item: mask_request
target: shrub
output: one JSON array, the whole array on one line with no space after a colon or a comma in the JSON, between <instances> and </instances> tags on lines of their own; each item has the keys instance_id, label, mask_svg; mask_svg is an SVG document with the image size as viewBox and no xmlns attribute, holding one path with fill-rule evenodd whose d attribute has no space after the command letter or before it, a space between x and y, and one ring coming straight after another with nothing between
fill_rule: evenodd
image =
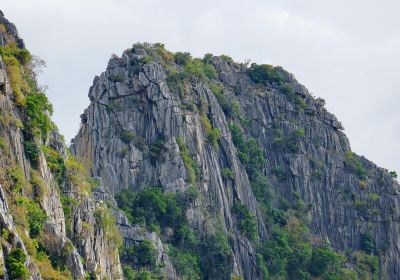
<instances>
[{"instance_id":1,"label":"shrub","mask_svg":"<svg viewBox=\"0 0 400 280\"><path fill-rule=\"evenodd\" d=\"M72 233L72 221L73 207L77 205L78 203L75 199L64 196L62 196L61 199L65 220L65 224L67 233L70 234Z\"/></svg>"},{"instance_id":2,"label":"shrub","mask_svg":"<svg viewBox=\"0 0 400 280\"><path fill-rule=\"evenodd\" d=\"M255 240L257 236L257 222L255 216L248 210L247 206L239 203L235 203L233 207L233 212L236 216L238 221L238 225L241 232L251 240Z\"/></svg>"},{"instance_id":3,"label":"shrub","mask_svg":"<svg viewBox=\"0 0 400 280\"><path fill-rule=\"evenodd\" d=\"M46 138L49 132L53 129L53 125L49 117L52 114L53 110L52 106L49 102L45 94L40 92L32 91L26 96L26 109L25 111L28 118L28 127L29 131L35 135L40 136L44 139Z\"/></svg>"},{"instance_id":4,"label":"shrub","mask_svg":"<svg viewBox=\"0 0 400 280\"><path fill-rule=\"evenodd\" d=\"M65 178L66 172L66 165L65 160L62 155L61 155L55 150L48 146L42 145L42 150L46 159L47 165L51 171L55 176L59 182L59 183Z\"/></svg>"},{"instance_id":5,"label":"shrub","mask_svg":"<svg viewBox=\"0 0 400 280\"><path fill-rule=\"evenodd\" d=\"M126 144L127 144L131 143L135 136L133 132L131 131L125 130L121 130L119 133L119 138Z\"/></svg>"},{"instance_id":6,"label":"shrub","mask_svg":"<svg viewBox=\"0 0 400 280\"><path fill-rule=\"evenodd\" d=\"M287 171L282 167L280 166L274 166L272 169L272 173L281 181L283 181L287 179L288 177Z\"/></svg>"},{"instance_id":7,"label":"shrub","mask_svg":"<svg viewBox=\"0 0 400 280\"><path fill-rule=\"evenodd\" d=\"M223 178L233 180L234 178L234 174L232 170L228 168L224 168L222 171L222 176Z\"/></svg>"},{"instance_id":8,"label":"shrub","mask_svg":"<svg viewBox=\"0 0 400 280\"><path fill-rule=\"evenodd\" d=\"M26 256L24 252L21 248L18 248L14 250L7 256L6 260L6 264L8 275L10 279L28 279L29 277L29 272L26 266L25 267Z\"/></svg>"},{"instance_id":9,"label":"shrub","mask_svg":"<svg viewBox=\"0 0 400 280\"><path fill-rule=\"evenodd\" d=\"M389 174L392 178L397 179L398 176L396 172L394 171L390 171Z\"/></svg>"},{"instance_id":10,"label":"shrub","mask_svg":"<svg viewBox=\"0 0 400 280\"><path fill-rule=\"evenodd\" d=\"M125 250L124 257L126 260L133 263L133 262L137 261L138 264L142 266L148 266L153 267L156 263L156 249L153 243L149 240L144 240L137 245L136 245Z\"/></svg>"},{"instance_id":11,"label":"shrub","mask_svg":"<svg viewBox=\"0 0 400 280\"><path fill-rule=\"evenodd\" d=\"M345 159L344 164L345 168L347 171L356 175L361 179L364 179L366 176L367 175L367 171L363 166L360 159L353 153L351 151L347 151L345 155Z\"/></svg>"},{"instance_id":12,"label":"shrub","mask_svg":"<svg viewBox=\"0 0 400 280\"><path fill-rule=\"evenodd\" d=\"M0 137L0 149L4 151L6 151L6 150L8 147L8 145L6 141L3 137Z\"/></svg>"},{"instance_id":13,"label":"shrub","mask_svg":"<svg viewBox=\"0 0 400 280\"><path fill-rule=\"evenodd\" d=\"M174 247L170 246L169 251L170 256L175 269L176 269L179 276L183 279L201 279L201 272L199 262L199 258L193 253L181 250Z\"/></svg>"},{"instance_id":14,"label":"shrub","mask_svg":"<svg viewBox=\"0 0 400 280\"><path fill-rule=\"evenodd\" d=\"M15 96L15 100L17 105L23 107L26 105L26 99L23 92L28 90L27 85L23 78L19 62L18 61L14 56L3 56L2 54L3 60L7 66L7 73L10 80L11 85L13 92Z\"/></svg>"},{"instance_id":15,"label":"shrub","mask_svg":"<svg viewBox=\"0 0 400 280\"><path fill-rule=\"evenodd\" d=\"M209 143L215 147L217 147L219 138L220 138L221 134L219 129L217 128L212 128L211 122L210 121L206 115L202 115L200 118L203 128L205 131L207 135L207 139Z\"/></svg>"},{"instance_id":16,"label":"shrub","mask_svg":"<svg viewBox=\"0 0 400 280\"><path fill-rule=\"evenodd\" d=\"M96 220L96 224L103 230L106 239L111 242L114 248L115 249L119 248L122 244L122 237L118 230L116 223L116 219L109 209L105 207L100 207L95 210L95 211L94 215Z\"/></svg>"},{"instance_id":17,"label":"shrub","mask_svg":"<svg viewBox=\"0 0 400 280\"><path fill-rule=\"evenodd\" d=\"M344 260L344 258L338 254L328 247L315 247L317 248L313 248L311 261L310 262L309 270L312 275L317 277L321 276L331 267L336 267L340 265Z\"/></svg>"},{"instance_id":18,"label":"shrub","mask_svg":"<svg viewBox=\"0 0 400 280\"><path fill-rule=\"evenodd\" d=\"M250 77L254 82L258 84L262 84L266 85L271 82L275 82L280 83L284 82L284 77L279 68L274 67L271 65L264 64L262 65L258 65L254 63L253 63L249 69L249 73Z\"/></svg>"},{"instance_id":19,"label":"shrub","mask_svg":"<svg viewBox=\"0 0 400 280\"><path fill-rule=\"evenodd\" d=\"M176 52L174 55L175 62L180 65L182 66L186 66L192 59L192 57L190 53L186 52Z\"/></svg>"},{"instance_id":20,"label":"shrub","mask_svg":"<svg viewBox=\"0 0 400 280\"><path fill-rule=\"evenodd\" d=\"M198 166L195 160L190 157L188 149L185 143L183 138L177 136L176 141L180 150L180 156L181 156L187 172L188 174L188 178L191 183L195 183L197 180L198 170Z\"/></svg>"},{"instance_id":21,"label":"shrub","mask_svg":"<svg viewBox=\"0 0 400 280\"><path fill-rule=\"evenodd\" d=\"M150 147L150 160L154 165L158 159L164 148L164 141L165 140L159 139Z\"/></svg>"},{"instance_id":22,"label":"shrub","mask_svg":"<svg viewBox=\"0 0 400 280\"><path fill-rule=\"evenodd\" d=\"M176 196L168 193L163 193L160 188L153 187L144 189L142 192L136 193L130 190L123 190L115 196L119 207L125 211L131 219L133 223L144 223L149 226L153 225L170 226L179 225L182 213L182 207L180 206Z\"/></svg>"},{"instance_id":23,"label":"shrub","mask_svg":"<svg viewBox=\"0 0 400 280\"><path fill-rule=\"evenodd\" d=\"M36 167L38 163L39 158L40 150L37 144L33 141L24 141L24 148L25 154L32 165Z\"/></svg>"},{"instance_id":24,"label":"shrub","mask_svg":"<svg viewBox=\"0 0 400 280\"><path fill-rule=\"evenodd\" d=\"M361 250L367 253L368 254L374 253L375 251L376 250L374 241L371 234L369 233L364 233L366 234L361 234Z\"/></svg>"},{"instance_id":25,"label":"shrub","mask_svg":"<svg viewBox=\"0 0 400 280\"><path fill-rule=\"evenodd\" d=\"M204 279L229 279L225 277L230 275L233 269L232 252L227 239L225 235L220 232L205 237L201 244L201 255L200 264Z\"/></svg>"},{"instance_id":26,"label":"shrub","mask_svg":"<svg viewBox=\"0 0 400 280\"><path fill-rule=\"evenodd\" d=\"M27 212L29 228L29 233L31 238L35 238L38 237L43 228L45 223L47 219L47 216L43 209L42 209L38 203L31 201L27 206Z\"/></svg>"},{"instance_id":27,"label":"shrub","mask_svg":"<svg viewBox=\"0 0 400 280\"><path fill-rule=\"evenodd\" d=\"M7 173L8 177L12 184L11 188L14 192L19 193L21 192L23 188L27 185L27 183L25 179L25 176L22 170L19 166L14 166L7 169Z\"/></svg>"}]
</instances>

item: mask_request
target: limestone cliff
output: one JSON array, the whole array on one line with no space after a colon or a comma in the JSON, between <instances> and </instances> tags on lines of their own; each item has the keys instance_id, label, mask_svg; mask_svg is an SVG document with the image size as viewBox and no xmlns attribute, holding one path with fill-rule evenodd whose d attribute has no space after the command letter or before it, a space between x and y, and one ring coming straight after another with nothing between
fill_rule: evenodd
<instances>
[{"instance_id":1,"label":"limestone cliff","mask_svg":"<svg viewBox=\"0 0 400 280\"><path fill-rule=\"evenodd\" d=\"M324 108L324 100L314 97L289 73L280 67L234 62L230 57L207 54L202 59L194 58L188 53L171 53L161 44L136 44L120 56L112 55L105 72L95 78L89 91L90 105L81 116L81 128L68 149L51 118L52 107L36 79L36 71L43 63L28 52L14 25L0 14L0 279L328 279L398 279L400 275L399 212L399 185L395 179L396 175L353 153L339 121Z\"/></svg>"},{"instance_id":2,"label":"limestone cliff","mask_svg":"<svg viewBox=\"0 0 400 280\"><path fill-rule=\"evenodd\" d=\"M397 279L400 273L399 244L399 185L388 171L353 153L339 121L324 108L324 101L311 95L292 75L281 68L268 65L249 65L236 63L226 56L207 55L202 59L194 59L187 53L170 53L160 44L136 44L119 57L113 56L108 63L107 70L95 78L89 91L90 105L82 115L82 125L70 148L76 156L88 159L92 164L91 173L101 178L109 194L130 194L125 189L140 193L152 186L159 186L163 192L184 196L193 188L200 193L184 209L184 218L201 243L208 236L220 233L226 238L231 257L213 259L211 264L223 259L225 267L219 273L204 265L209 260L201 253L202 249L180 245L169 238L178 228L162 227L157 234L163 243L197 256L201 271L196 277L211 279L228 279L238 276L248 279L308 279L313 276L328 279ZM329 271L336 261L328 262L323 272L312 264L320 260L320 251L328 248L330 254L341 257L340 265ZM137 230L120 223L126 250L133 246L130 240ZM178 276L171 274L170 278L187 277L179 262L183 259L176 256L171 259ZM128 204L119 199L122 208ZM137 237L135 246L143 239ZM133 220L137 209L134 203ZM150 226L148 220L141 226Z\"/></svg>"},{"instance_id":3,"label":"limestone cliff","mask_svg":"<svg viewBox=\"0 0 400 280\"><path fill-rule=\"evenodd\" d=\"M101 220L95 218L100 209L107 209L102 201L94 198L89 187L90 178L84 166L69 155L64 142L50 118L52 108L41 88L36 82L35 70L42 62L31 55L25 48L23 40L19 38L17 30L0 11L0 232L0 279L83 279L87 277L121 279L122 275L117 250L112 240L107 240ZM85 223L85 231L81 228Z\"/></svg>"}]
</instances>

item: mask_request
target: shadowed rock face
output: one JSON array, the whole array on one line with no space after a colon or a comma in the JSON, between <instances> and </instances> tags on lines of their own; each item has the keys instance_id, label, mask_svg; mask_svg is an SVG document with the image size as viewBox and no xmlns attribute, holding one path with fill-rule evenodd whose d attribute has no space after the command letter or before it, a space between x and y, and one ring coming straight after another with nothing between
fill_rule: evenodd
<instances>
[{"instance_id":1,"label":"shadowed rock face","mask_svg":"<svg viewBox=\"0 0 400 280\"><path fill-rule=\"evenodd\" d=\"M191 77L183 79L178 90L171 82L174 71L184 71L181 66L154 55L154 48L147 46L135 46L120 57L112 57L105 72L95 78L89 93L91 103L82 116L82 125L71 146L72 152L79 157L88 158L92 164L92 174L101 178L109 193L115 194L126 187L139 192L147 186L161 186L166 192L183 193L193 184L200 191L202 199L197 200L185 211L190 227L201 233L211 232L220 226L230 238L230 244L233 255L233 275L240 274L246 279L261 279L256 257L257 244L269 238L270 233L263 214L251 187L249 171L240 160L240 152L234 144L229 124L238 122L246 138L253 137L262 151L265 160L260 170L267 178L274 197L272 204L277 207L284 201L291 203L301 198L307 207L310 223L309 228L314 238L326 242L340 252L361 250L361 236L366 233L371 234L380 261L381 279L397 279L400 274L399 229L399 185L386 170L378 167L363 157L353 154L340 122L324 108L324 101L311 95L292 75L280 68L274 68L288 89L278 82L273 80L256 84L249 74L250 69L241 64L237 64L224 57L212 57L209 63L216 69L217 75L210 79ZM244 204L255 215L258 225L258 238L252 242L239 231L237 217L231 213L235 201ZM199 168L197 179L193 182L182 158L182 146L176 143L182 139ZM217 145L212 145L207 131L201 119L204 114L208 117L213 128L218 128L221 135ZM228 108L219 94L209 90L217 84L230 105L235 104L237 113ZM133 226L130 230L120 221L123 236L128 240L136 231ZM232 179L227 179L223 174L226 167L233 171ZM154 146L161 140L162 145L154 156ZM354 162L361 165L361 169L354 166ZM145 58L152 55L151 63ZM161 232L161 240L166 240Z\"/></svg>"}]
</instances>

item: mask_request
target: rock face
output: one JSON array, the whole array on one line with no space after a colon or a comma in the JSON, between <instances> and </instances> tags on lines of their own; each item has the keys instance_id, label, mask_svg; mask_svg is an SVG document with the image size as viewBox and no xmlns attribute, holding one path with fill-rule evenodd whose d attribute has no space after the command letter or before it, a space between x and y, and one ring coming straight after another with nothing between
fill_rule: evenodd
<instances>
[{"instance_id":1,"label":"rock face","mask_svg":"<svg viewBox=\"0 0 400 280\"><path fill-rule=\"evenodd\" d=\"M170 53L160 44L136 44L120 57L112 56L105 72L95 78L89 91L90 105L81 116L82 124L68 151L62 138L50 120L51 106L35 81L35 72L28 52L14 25L0 14L0 279L65 279L230 279L400 279L399 200L400 189L394 174L351 152L350 145L340 122L324 108L324 100L314 97L289 73L277 66L237 64L230 57L207 55L202 59L194 59L187 53Z\"/></svg>"},{"instance_id":2,"label":"rock face","mask_svg":"<svg viewBox=\"0 0 400 280\"><path fill-rule=\"evenodd\" d=\"M91 193L82 194L81 186L74 185L73 175L74 171L72 167L68 167L68 161L73 160L68 155L65 144L54 126L44 135L38 135L37 131L49 121L48 112L43 113L41 120L37 123L32 121L31 110L37 110L37 106L46 105L47 100L36 85L34 71L26 60L30 54L25 50L23 40L18 37L17 29L0 13L0 230L2 234L0 242L0 279L14 279L25 276L34 279L83 279L90 275L99 279L122 279L122 273L116 248L107 240L100 224L94 217L95 210L102 206L102 202L94 198ZM28 268L24 275L23 269L11 265L11 255L21 249L24 256L20 264ZM80 227L83 219L86 223L86 238L83 245L81 241L83 234ZM74 201L74 205L69 205L62 201ZM32 80L28 83L25 76L29 76ZM16 93L20 89L20 96ZM68 231L65 224L69 224Z\"/></svg>"},{"instance_id":3,"label":"rock face","mask_svg":"<svg viewBox=\"0 0 400 280\"><path fill-rule=\"evenodd\" d=\"M200 233L212 232L220 227L229 238L230 249L233 255L231 275L239 275L246 279L262 279L256 252L259 244L269 239L271 233L252 187L251 170L242 162L241 151L234 142L231 124L238 123L246 139L254 138L265 159L259 169L268 180L274 198L272 203L276 208L284 201L290 204L300 199L308 207L309 228L313 238L326 242L339 252L362 250L362 235L370 234L378 256L381 279L396 279L400 276L399 227L399 186L386 170L378 167L364 158L353 154L340 122L324 108L324 101L313 97L292 75L279 67L271 68L279 78L260 81L250 73L255 69L235 63L226 57L208 57L207 64L216 70L215 77L204 79L195 73L184 78L176 74L191 70L183 64L164 57L168 52L156 45L137 45L123 53L122 57L111 57L105 72L95 78L89 93L91 104L82 115L82 125L71 146L72 153L92 162L91 173L101 178L109 193L113 195L126 188L139 192L148 186L161 186L165 192L183 193L193 184L202 195L186 211L186 217L191 228ZM233 209L236 202L245 205L255 217L258 227L256 240L251 240L240 231L238 218ZM194 183L182 156L182 138L190 156L197 162L199 172ZM131 239L140 239L133 229L120 222L126 248L130 246ZM217 144L213 146L209 131L202 120L204 114L220 133ZM154 148L157 143L163 143L155 156ZM167 243L165 233L161 233L159 238ZM233 172L230 176L225 175L227 168ZM178 88L173 82L177 76Z\"/></svg>"}]
</instances>

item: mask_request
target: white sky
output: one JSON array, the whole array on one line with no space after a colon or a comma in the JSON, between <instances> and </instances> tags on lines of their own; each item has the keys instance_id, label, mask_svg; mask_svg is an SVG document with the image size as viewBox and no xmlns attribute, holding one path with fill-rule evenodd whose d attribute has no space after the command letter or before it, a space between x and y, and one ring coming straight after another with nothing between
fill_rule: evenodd
<instances>
[{"instance_id":1,"label":"white sky","mask_svg":"<svg viewBox=\"0 0 400 280\"><path fill-rule=\"evenodd\" d=\"M89 104L87 94L94 77L104 71L111 53L119 54L137 41L162 42L172 51L188 51L201 58L205 53L228 54L239 62L251 58L253 62L280 65L292 73L315 95L326 99L328 108L344 125L354 151L391 170L395 170L400 174L400 106L400 0L337 0L333 1L313 0L249 0L245 1L227 0L178 1L172 0L1 0L0 8L8 19L15 23L29 50L46 61L48 66L40 80L49 86L48 95L55 109L53 118L68 141L77 133L80 121L79 116Z\"/></svg>"}]
</instances>

